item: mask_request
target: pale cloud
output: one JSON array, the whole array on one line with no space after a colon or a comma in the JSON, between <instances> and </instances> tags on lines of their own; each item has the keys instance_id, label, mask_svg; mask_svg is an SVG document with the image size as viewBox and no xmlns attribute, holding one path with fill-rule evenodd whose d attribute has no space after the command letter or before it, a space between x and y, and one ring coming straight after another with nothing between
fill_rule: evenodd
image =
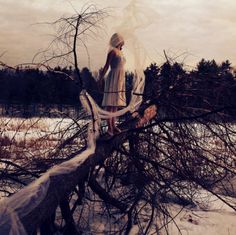
<instances>
[{"instance_id":1,"label":"pale cloud","mask_svg":"<svg viewBox=\"0 0 236 235\"><path fill-rule=\"evenodd\" d=\"M165 0L153 1L153 2L159 15L159 22L153 27L152 31L156 30L156 44L157 50L160 54L163 48L181 52L187 51L194 56L190 56L186 62L194 64L202 58L215 59L219 62L226 59L230 59L235 65L236 61L235 51L236 47L235 43L236 35L236 29L235 31L236 23L235 18L236 2L232 0L223 1L221 0L210 1L198 0L185 0L177 1ZM149 43L153 36L149 34Z\"/></svg>"},{"instance_id":2,"label":"pale cloud","mask_svg":"<svg viewBox=\"0 0 236 235\"><path fill-rule=\"evenodd\" d=\"M147 17L150 16L150 9L152 9L152 21L150 25L138 31L137 35L143 44L148 56L150 62L151 60L159 62L163 61L163 49L166 49L171 55L186 52L190 53L185 63L194 64L202 58L215 59L219 62L223 60L228 59L236 65L236 14L236 1L234 0L172 0L138 0L140 4L140 9ZM65 14L69 14L73 13L73 9L68 1L60 0L10 0L6 1L0 0L0 30L1 34L0 41L0 52L7 50L4 58L8 63L15 64L30 60L39 48L45 48L50 40L48 27L44 25L33 25L34 23L54 20ZM110 7L111 12L105 23L104 30L96 39L87 40L88 47L91 55L91 68L101 67L104 62L107 50L107 42L112 32L122 21L123 10L130 1L110 0L95 0L94 3L101 7ZM86 1L71 1L73 6L78 10ZM88 61L83 50L82 57L80 60L81 66L87 65Z\"/></svg>"}]
</instances>

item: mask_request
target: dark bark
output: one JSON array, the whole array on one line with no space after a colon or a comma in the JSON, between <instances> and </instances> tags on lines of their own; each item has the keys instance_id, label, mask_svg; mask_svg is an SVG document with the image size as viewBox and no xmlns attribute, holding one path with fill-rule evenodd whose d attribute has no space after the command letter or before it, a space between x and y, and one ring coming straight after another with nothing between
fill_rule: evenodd
<instances>
[{"instance_id":1,"label":"dark bark","mask_svg":"<svg viewBox=\"0 0 236 235\"><path fill-rule=\"evenodd\" d=\"M54 212L51 216L42 221L42 223L40 227L40 234L43 235L52 235L54 234L56 230L54 222L55 220L55 214Z\"/></svg>"},{"instance_id":2,"label":"dark bark","mask_svg":"<svg viewBox=\"0 0 236 235\"><path fill-rule=\"evenodd\" d=\"M102 136L97 140L97 146L94 154L90 155L87 159L78 166L76 170L70 173L50 177L50 184L48 188L48 192L43 201L35 208L28 214L21 218L26 230L28 234L32 234L35 229L41 225L45 220L45 218L49 218L55 211L57 207L68 194L72 192L77 185L83 183L87 176L90 171L90 169L103 162L107 158L108 158L112 151L122 144L133 132L128 131L124 131L119 134L112 137ZM132 129L136 128L136 125L142 117L138 117L131 118L119 127L127 129ZM22 205L19 203L19 209ZM148 120L145 118L146 122Z\"/></svg>"},{"instance_id":3,"label":"dark bark","mask_svg":"<svg viewBox=\"0 0 236 235\"><path fill-rule=\"evenodd\" d=\"M103 189L95 179L96 178L91 177L89 183L89 185L94 192L105 202L117 208L122 212L125 212L127 207L127 206L110 195Z\"/></svg>"},{"instance_id":4,"label":"dark bark","mask_svg":"<svg viewBox=\"0 0 236 235\"><path fill-rule=\"evenodd\" d=\"M65 198L60 204L60 205L62 216L65 221L65 227L63 229L63 234L66 235L77 235L81 234L77 231L74 219L72 215L72 213L70 207L68 198Z\"/></svg>"}]
</instances>

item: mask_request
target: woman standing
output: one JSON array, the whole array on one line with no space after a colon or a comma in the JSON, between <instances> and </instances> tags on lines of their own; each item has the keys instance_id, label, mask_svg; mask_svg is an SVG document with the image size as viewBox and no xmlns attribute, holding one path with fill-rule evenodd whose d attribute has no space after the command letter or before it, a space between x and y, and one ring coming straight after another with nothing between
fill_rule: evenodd
<instances>
[{"instance_id":1,"label":"woman standing","mask_svg":"<svg viewBox=\"0 0 236 235\"><path fill-rule=\"evenodd\" d=\"M122 48L124 45L124 39L120 34L116 33L111 36L110 42L110 46L111 48L107 56L106 64L102 70L100 77L103 78L110 66L110 71L108 75L105 79L104 95L103 97L102 106L106 108L106 110L112 112L116 112L120 108L126 106L125 83L125 71L124 69L125 59L122 52ZM108 135L112 135L117 132L121 131L115 124L115 117L108 119Z\"/></svg>"}]
</instances>

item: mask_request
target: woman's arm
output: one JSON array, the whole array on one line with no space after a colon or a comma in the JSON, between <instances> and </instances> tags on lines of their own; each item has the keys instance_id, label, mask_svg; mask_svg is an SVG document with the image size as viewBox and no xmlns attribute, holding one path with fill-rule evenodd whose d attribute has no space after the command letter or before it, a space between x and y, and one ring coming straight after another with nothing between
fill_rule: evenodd
<instances>
[{"instance_id":1,"label":"woman's arm","mask_svg":"<svg viewBox=\"0 0 236 235\"><path fill-rule=\"evenodd\" d=\"M100 74L100 79L102 79L105 75L108 69L112 59L115 55L115 51L113 50L112 50L108 53L106 62Z\"/></svg>"}]
</instances>

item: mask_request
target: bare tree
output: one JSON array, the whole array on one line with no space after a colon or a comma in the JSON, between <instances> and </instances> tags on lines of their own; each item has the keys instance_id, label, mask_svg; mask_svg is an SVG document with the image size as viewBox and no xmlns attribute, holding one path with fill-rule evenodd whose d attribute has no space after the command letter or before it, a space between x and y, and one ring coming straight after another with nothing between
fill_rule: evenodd
<instances>
[{"instance_id":1,"label":"bare tree","mask_svg":"<svg viewBox=\"0 0 236 235\"><path fill-rule=\"evenodd\" d=\"M62 17L54 22L46 23L52 26L55 30L55 38L51 42L47 49L36 54L33 60L34 63L37 59L41 60L38 64L48 65L52 64L70 66L74 67L79 80L80 88L84 85L80 76L78 60L79 58L79 46L83 46L87 52L88 60L90 60L89 56L89 52L85 41L89 38L94 38L98 36L98 30L102 31L102 23L104 18L108 16L106 9L98 9L94 4L90 4L83 7L80 12L75 10L75 14L71 16L67 17Z\"/></svg>"}]
</instances>

